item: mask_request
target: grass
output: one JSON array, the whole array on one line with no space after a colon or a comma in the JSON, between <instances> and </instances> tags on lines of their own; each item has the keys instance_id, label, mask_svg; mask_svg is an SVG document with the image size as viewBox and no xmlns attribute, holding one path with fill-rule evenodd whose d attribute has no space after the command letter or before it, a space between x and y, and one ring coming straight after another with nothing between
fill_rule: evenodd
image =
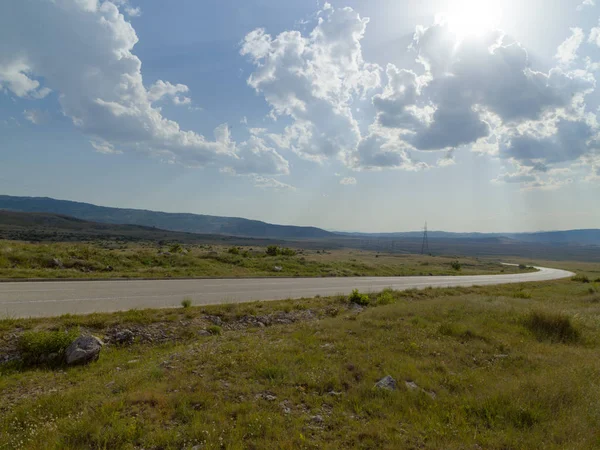
<instances>
[{"instance_id":1,"label":"grass","mask_svg":"<svg viewBox=\"0 0 600 450\"><path fill-rule=\"evenodd\" d=\"M296 250L279 246L261 247L230 247L214 245L192 245L172 244L163 246L152 243L116 243L111 241L95 243L32 243L0 240L0 278L12 279L27 278L90 278L94 279L119 278L236 277L288 277L303 276L316 277L465 275L525 272L532 269L500 265L497 261L465 257L459 261L452 257L391 254L351 250L320 251L316 250Z\"/></svg>"},{"instance_id":2,"label":"grass","mask_svg":"<svg viewBox=\"0 0 600 450\"><path fill-rule=\"evenodd\" d=\"M541 311L534 311L527 316L524 321L525 326L540 340L547 340L556 343L574 343L579 341L581 336L579 330L574 326L570 317L564 314L558 313L552 313Z\"/></svg>"},{"instance_id":3,"label":"grass","mask_svg":"<svg viewBox=\"0 0 600 450\"><path fill-rule=\"evenodd\" d=\"M191 307L192 303L192 300L189 298L184 298L181 303L181 305L183 308L187 308Z\"/></svg>"},{"instance_id":4,"label":"grass","mask_svg":"<svg viewBox=\"0 0 600 450\"><path fill-rule=\"evenodd\" d=\"M19 338L17 346L18 350L23 356L24 363L28 365L40 363L44 363L55 364L60 362L61 353L73 342L78 335L78 329L73 329L69 330L65 330L49 331L45 330L37 331L25 331Z\"/></svg>"},{"instance_id":5,"label":"grass","mask_svg":"<svg viewBox=\"0 0 600 450\"><path fill-rule=\"evenodd\" d=\"M361 313L350 308L348 296L284 301L60 317L49 319L13 319L0 322L0 349L10 345L17 334L80 328L104 338L116 329L132 329L140 336L151 333L153 340L138 339L130 346L105 346L97 362L84 367L56 369L0 364L0 448L72 449L87 448L133 449L250 448L260 449L337 448L507 449L511 448L594 449L600 446L600 419L596 400L600 394L600 312L599 293L589 293L589 284L560 281L517 285L395 291L367 294L370 303ZM397 391L374 390L374 383L390 374L398 383ZM197 331L213 328L218 316L220 333L202 337ZM580 272L592 276L600 267L582 266ZM259 326L255 319L270 317L269 326ZM404 381L415 382L419 389L408 389Z\"/></svg>"}]
</instances>

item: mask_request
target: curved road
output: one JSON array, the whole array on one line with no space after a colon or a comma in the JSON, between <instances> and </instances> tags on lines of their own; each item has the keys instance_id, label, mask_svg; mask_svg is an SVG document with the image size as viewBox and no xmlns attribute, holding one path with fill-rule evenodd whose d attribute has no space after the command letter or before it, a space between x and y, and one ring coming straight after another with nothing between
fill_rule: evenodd
<instances>
[{"instance_id":1,"label":"curved road","mask_svg":"<svg viewBox=\"0 0 600 450\"><path fill-rule=\"evenodd\" d=\"M399 290L414 288L487 285L551 280L570 277L575 274L563 270L538 267L539 271L520 274L465 276L318 278L215 279L87 281L19 282L0 283L0 317L21 317L54 316L65 314L83 314L95 312L107 312L139 308L162 308L179 306L183 298L191 298L194 305L281 299L347 294L356 287L362 292L379 291L389 287Z\"/></svg>"}]
</instances>

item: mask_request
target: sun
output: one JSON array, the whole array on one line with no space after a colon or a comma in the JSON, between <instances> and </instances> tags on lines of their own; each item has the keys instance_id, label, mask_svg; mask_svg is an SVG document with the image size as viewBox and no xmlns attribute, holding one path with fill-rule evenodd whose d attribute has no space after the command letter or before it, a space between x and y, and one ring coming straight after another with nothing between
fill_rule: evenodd
<instances>
[{"instance_id":1,"label":"sun","mask_svg":"<svg viewBox=\"0 0 600 450\"><path fill-rule=\"evenodd\" d=\"M459 0L453 2L448 11L443 15L443 20L447 25L450 31L462 40L468 37L479 37L487 32L495 29L499 26L502 13L499 1L489 0Z\"/></svg>"}]
</instances>

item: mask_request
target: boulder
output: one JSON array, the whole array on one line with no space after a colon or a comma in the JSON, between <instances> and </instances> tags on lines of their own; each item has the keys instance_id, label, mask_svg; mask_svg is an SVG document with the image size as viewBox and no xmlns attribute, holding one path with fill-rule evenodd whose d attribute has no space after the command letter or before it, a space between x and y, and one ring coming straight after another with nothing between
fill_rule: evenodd
<instances>
[{"instance_id":1,"label":"boulder","mask_svg":"<svg viewBox=\"0 0 600 450\"><path fill-rule=\"evenodd\" d=\"M395 390L397 386L396 380L392 377L389 375L376 382L375 386L376 388L390 390Z\"/></svg>"},{"instance_id":2,"label":"boulder","mask_svg":"<svg viewBox=\"0 0 600 450\"><path fill-rule=\"evenodd\" d=\"M274 266L273 269L273 271L277 272L281 272L283 268L280 266Z\"/></svg>"},{"instance_id":3,"label":"boulder","mask_svg":"<svg viewBox=\"0 0 600 450\"><path fill-rule=\"evenodd\" d=\"M65 351L65 360L68 365L74 365L85 364L97 360L103 344L101 340L94 336L79 336Z\"/></svg>"}]
</instances>

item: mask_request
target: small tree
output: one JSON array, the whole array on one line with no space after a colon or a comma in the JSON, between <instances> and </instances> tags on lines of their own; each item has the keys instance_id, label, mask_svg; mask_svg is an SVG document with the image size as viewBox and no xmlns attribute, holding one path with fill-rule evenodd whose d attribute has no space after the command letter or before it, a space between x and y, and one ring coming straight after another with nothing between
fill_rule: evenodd
<instances>
[{"instance_id":1,"label":"small tree","mask_svg":"<svg viewBox=\"0 0 600 450\"><path fill-rule=\"evenodd\" d=\"M460 271L462 266L458 260L454 260L456 261L451 262L451 267L456 271Z\"/></svg>"}]
</instances>

